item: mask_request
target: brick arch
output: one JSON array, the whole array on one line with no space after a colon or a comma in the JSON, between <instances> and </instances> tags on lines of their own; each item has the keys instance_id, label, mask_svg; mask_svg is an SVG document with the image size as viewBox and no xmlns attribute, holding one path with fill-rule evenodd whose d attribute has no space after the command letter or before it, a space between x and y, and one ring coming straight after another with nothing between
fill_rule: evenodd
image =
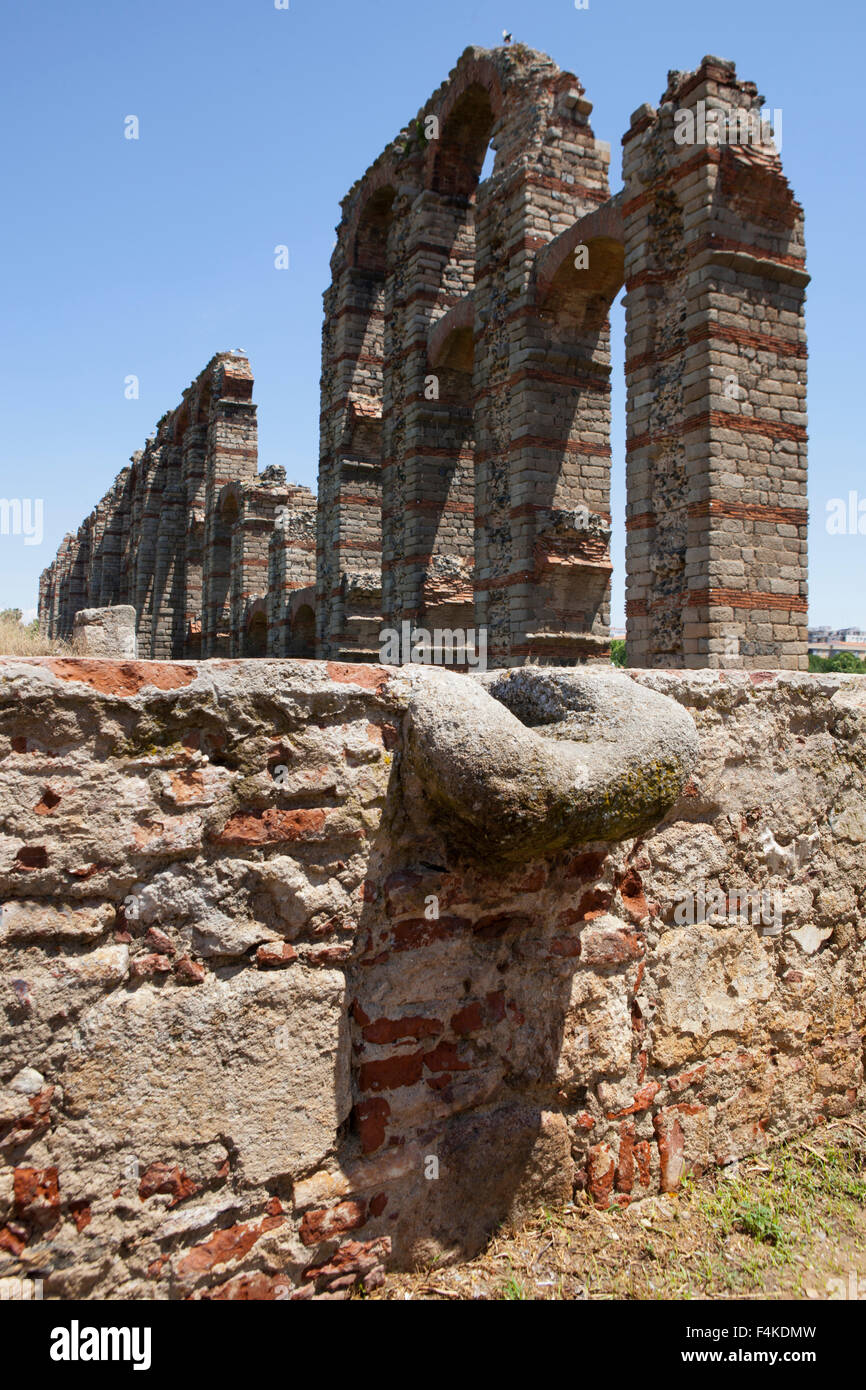
<instances>
[{"instance_id":1,"label":"brick arch","mask_svg":"<svg viewBox=\"0 0 866 1390\"><path fill-rule=\"evenodd\" d=\"M466 63L445 90L439 102L429 105L419 116L422 126L426 116L435 115L439 120L440 140L430 142L425 153L421 180L417 191L435 187L437 152L452 117L461 114L456 110L475 90L484 92L489 104L491 128L499 118L504 108L505 98L502 79L495 63L484 56ZM411 175L417 168L415 161L407 158L404 163L389 155L383 157L364 175L355 194L352 210L344 223L348 264L355 266L358 229L373 199L384 189L396 190L413 181ZM477 166L479 172L489 139L489 131Z\"/></svg>"},{"instance_id":2,"label":"brick arch","mask_svg":"<svg viewBox=\"0 0 866 1390\"><path fill-rule=\"evenodd\" d=\"M609 296L613 298L624 283L624 249L625 235L621 209L617 201L612 199L576 222L553 240L539 255L536 266L536 302L541 307L548 301L555 284L561 287L569 266L573 266L574 253L581 244L591 248L593 242L602 251L605 263L601 269L601 278L611 286L618 276L619 283L614 285ZM590 251L590 274L592 277L592 255ZM581 273L574 271L575 278Z\"/></svg>"},{"instance_id":3,"label":"brick arch","mask_svg":"<svg viewBox=\"0 0 866 1390\"><path fill-rule=\"evenodd\" d=\"M267 654L269 624L266 597L259 595L249 603L245 617L244 628L244 657L261 657Z\"/></svg>"},{"instance_id":4,"label":"brick arch","mask_svg":"<svg viewBox=\"0 0 866 1390\"><path fill-rule=\"evenodd\" d=\"M464 357L466 348L471 352L474 327L474 303L471 296L466 296L438 319L431 329L428 338L428 359L430 366L434 368L440 365L454 365L452 359L456 356L459 360Z\"/></svg>"},{"instance_id":5,"label":"brick arch","mask_svg":"<svg viewBox=\"0 0 866 1390\"><path fill-rule=\"evenodd\" d=\"M392 160L388 159L371 169L362 181L353 207L345 226L345 242L347 249L347 263L350 267L375 269L375 267L365 267L358 257L359 240L365 221L378 211L377 204L384 205L386 201L390 204L389 217L393 215L393 204L400 181Z\"/></svg>"},{"instance_id":6,"label":"brick arch","mask_svg":"<svg viewBox=\"0 0 866 1390\"><path fill-rule=\"evenodd\" d=\"M565 258L539 306L543 319L555 319L563 328L570 323L574 329L590 332L601 329L607 320L611 304L624 283L624 252L622 244L608 238L595 237L585 242L588 254L588 266L577 269L570 258Z\"/></svg>"},{"instance_id":7,"label":"brick arch","mask_svg":"<svg viewBox=\"0 0 866 1390\"><path fill-rule=\"evenodd\" d=\"M218 495L217 508L220 524L228 525L227 511L231 512L231 524L238 520L241 510L242 491L239 482L230 482L223 487Z\"/></svg>"},{"instance_id":8,"label":"brick arch","mask_svg":"<svg viewBox=\"0 0 866 1390\"><path fill-rule=\"evenodd\" d=\"M431 141L426 154L424 183L426 188L447 194L470 195L476 186L492 131L503 110L504 98L500 77L494 64L487 59L470 62L449 87L438 110L425 113L437 115L439 122L439 140Z\"/></svg>"}]
</instances>

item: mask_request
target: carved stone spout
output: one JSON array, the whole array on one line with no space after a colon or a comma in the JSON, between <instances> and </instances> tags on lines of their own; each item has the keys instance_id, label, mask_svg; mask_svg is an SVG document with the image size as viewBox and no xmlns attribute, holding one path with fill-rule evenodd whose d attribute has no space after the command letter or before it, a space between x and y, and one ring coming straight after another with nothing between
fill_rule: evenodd
<instances>
[{"instance_id":1,"label":"carved stone spout","mask_svg":"<svg viewBox=\"0 0 866 1390\"><path fill-rule=\"evenodd\" d=\"M635 837L659 822L676 801L697 760L697 732L689 713L669 698L635 684L629 677L609 671L522 667L473 678L439 670L406 670L413 687L407 718L406 746L409 768L422 784L428 808L449 844L463 856L516 863L554 853L570 844Z\"/></svg>"}]
</instances>

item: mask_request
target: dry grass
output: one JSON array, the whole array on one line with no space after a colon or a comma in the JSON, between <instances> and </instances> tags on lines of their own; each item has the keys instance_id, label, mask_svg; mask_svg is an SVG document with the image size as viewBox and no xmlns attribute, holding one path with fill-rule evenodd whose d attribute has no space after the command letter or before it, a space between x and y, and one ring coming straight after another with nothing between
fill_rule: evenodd
<instances>
[{"instance_id":1,"label":"dry grass","mask_svg":"<svg viewBox=\"0 0 866 1390\"><path fill-rule=\"evenodd\" d=\"M433 1267L411 1274L390 1274L384 1287L369 1297L388 1300L641 1300L836 1299L866 1295L866 1130L859 1120L835 1121L826 1128L742 1162L733 1177L716 1171L685 1183L677 1194L648 1198L627 1207L598 1211L585 1200L558 1210L545 1210L519 1231L501 1229L481 1256L461 1266Z\"/></svg>"},{"instance_id":2,"label":"dry grass","mask_svg":"<svg viewBox=\"0 0 866 1390\"><path fill-rule=\"evenodd\" d=\"M15 656L74 655L74 649L70 643L50 639L13 620L0 617L0 655Z\"/></svg>"}]
</instances>

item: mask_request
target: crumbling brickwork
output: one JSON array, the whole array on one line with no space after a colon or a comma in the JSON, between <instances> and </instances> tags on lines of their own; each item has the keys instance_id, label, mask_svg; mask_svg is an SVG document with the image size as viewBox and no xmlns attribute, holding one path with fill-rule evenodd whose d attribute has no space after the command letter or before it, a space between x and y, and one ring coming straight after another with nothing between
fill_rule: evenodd
<instances>
[{"instance_id":1,"label":"crumbling brickwork","mask_svg":"<svg viewBox=\"0 0 866 1390\"><path fill-rule=\"evenodd\" d=\"M862 1107L866 990L866 818L860 784L866 740L865 678L736 672L636 672L620 682L669 696L697 725L699 760L667 816L643 835L534 849L525 863L462 854L444 838L410 776L413 695L446 674L468 694L477 681L450 673L293 661L170 663L3 658L0 703L0 958L0 1276L43 1276L46 1298L303 1298L381 1279L383 1262L424 1268L477 1251L499 1224L586 1193L601 1208L676 1189L687 1175L742 1158ZM460 759L471 709L436 727ZM508 811L508 793L497 775L481 787ZM528 757L526 810L535 808L539 781ZM610 804L630 813L634 796L611 788ZM745 914L738 903L755 896L772 912ZM611 683L610 672L578 672L585 684Z\"/></svg>"},{"instance_id":2,"label":"crumbling brickwork","mask_svg":"<svg viewBox=\"0 0 866 1390\"><path fill-rule=\"evenodd\" d=\"M344 198L324 307L318 497L286 485L280 470L257 471L252 376L244 357L217 355L74 538L66 537L41 586L40 613L49 632L66 635L79 608L129 602L136 607L141 656L290 655L368 661L380 659L382 628L412 623L427 630L485 629L490 665L575 664L608 659L610 607L610 304L626 286L628 648L634 667L807 668L805 335L803 217L786 181L753 83L738 80L733 64L709 56L691 73L671 72L659 107L639 107L623 140L623 189L610 196L608 147L593 134L583 86L542 54L519 45L467 49L446 81ZM496 152L491 174L480 179L489 146Z\"/></svg>"}]
</instances>

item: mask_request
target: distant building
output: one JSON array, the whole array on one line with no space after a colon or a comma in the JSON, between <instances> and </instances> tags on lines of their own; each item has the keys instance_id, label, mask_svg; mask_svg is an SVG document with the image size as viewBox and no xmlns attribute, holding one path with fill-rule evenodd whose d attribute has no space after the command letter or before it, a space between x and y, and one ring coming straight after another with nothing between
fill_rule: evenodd
<instances>
[{"instance_id":1,"label":"distant building","mask_svg":"<svg viewBox=\"0 0 866 1390\"><path fill-rule=\"evenodd\" d=\"M842 652L849 652L860 660L866 659L866 633L862 629L853 627L833 630L826 626L808 629L808 653L825 659Z\"/></svg>"}]
</instances>

